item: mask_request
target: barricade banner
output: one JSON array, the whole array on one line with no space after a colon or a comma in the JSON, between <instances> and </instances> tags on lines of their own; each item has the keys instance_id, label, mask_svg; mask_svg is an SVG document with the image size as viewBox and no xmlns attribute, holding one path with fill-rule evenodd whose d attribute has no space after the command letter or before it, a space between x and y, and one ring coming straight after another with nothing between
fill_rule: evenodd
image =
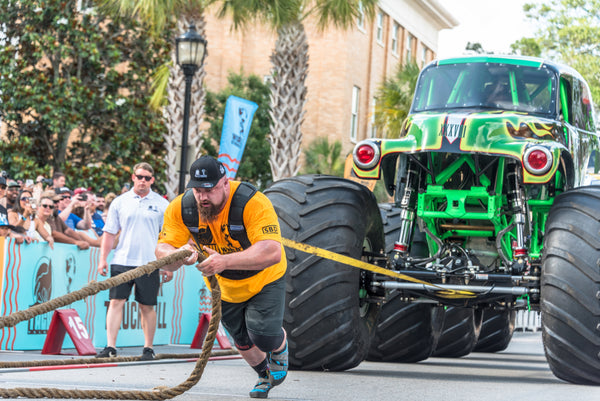
<instances>
[{"instance_id":1,"label":"barricade banner","mask_svg":"<svg viewBox=\"0 0 600 401\"><path fill-rule=\"evenodd\" d=\"M75 245L55 243L53 251L45 242L19 245L12 239L0 238L0 316L5 316L83 288L91 281L101 281L108 278L98 275L97 270L100 254L98 247L80 251ZM174 280L161 285L158 298L155 344L191 344L200 316L211 311L211 297L199 271L192 267L183 267L174 273ZM0 330L0 350L42 350L53 314L49 312ZM74 309L80 317L96 348L103 348L106 344L106 313L109 301L109 295L107 290L64 307ZM143 346L143 336L139 310L132 293L125 306L122 325L118 337L117 346ZM75 348L69 337L64 340L63 349Z\"/></svg>"},{"instance_id":2,"label":"barricade banner","mask_svg":"<svg viewBox=\"0 0 600 401\"><path fill-rule=\"evenodd\" d=\"M254 114L258 108L257 104L251 101L231 95L227 100L224 117L218 160L224 164L228 179L234 179L237 173L240 164L247 140Z\"/></svg>"}]
</instances>

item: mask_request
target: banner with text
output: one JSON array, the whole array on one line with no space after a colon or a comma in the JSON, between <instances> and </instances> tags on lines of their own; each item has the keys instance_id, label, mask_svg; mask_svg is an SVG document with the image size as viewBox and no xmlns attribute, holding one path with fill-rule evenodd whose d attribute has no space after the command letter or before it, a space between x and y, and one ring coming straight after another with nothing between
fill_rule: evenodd
<instances>
[{"instance_id":1,"label":"banner with text","mask_svg":"<svg viewBox=\"0 0 600 401\"><path fill-rule=\"evenodd\" d=\"M97 270L100 254L98 247L82 251L73 245L55 243L53 251L45 242L19 245L0 236L0 316L5 316L83 288L90 282L104 280L108 277L98 276ZM211 312L211 296L203 281L201 273L196 269L183 267L176 272L172 281L161 285L158 298L155 344L191 344L201 315ZM33 350L42 349L53 314L52 311L0 330L0 350ZM91 337L95 347L102 348L106 345L106 313L109 301L108 290L64 306L76 310ZM125 305L122 324L118 337L117 346L141 346L144 341L139 309L132 293ZM63 348L75 348L68 336L64 340Z\"/></svg>"},{"instance_id":2,"label":"banner with text","mask_svg":"<svg viewBox=\"0 0 600 401\"><path fill-rule=\"evenodd\" d=\"M257 104L251 101L231 95L227 100L224 117L218 160L224 164L229 179L234 179L237 173L240 164L247 140L254 114L258 108Z\"/></svg>"}]
</instances>

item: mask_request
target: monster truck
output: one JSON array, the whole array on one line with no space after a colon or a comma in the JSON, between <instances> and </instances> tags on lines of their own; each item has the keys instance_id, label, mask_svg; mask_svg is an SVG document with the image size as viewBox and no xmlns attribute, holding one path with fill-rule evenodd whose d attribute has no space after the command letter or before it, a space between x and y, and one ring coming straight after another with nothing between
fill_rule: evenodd
<instances>
[{"instance_id":1,"label":"monster truck","mask_svg":"<svg viewBox=\"0 0 600 401\"><path fill-rule=\"evenodd\" d=\"M266 192L279 216L283 237L377 265L384 273L367 270L291 248L286 249L288 263L286 308L284 322L289 340L291 369L342 370L356 366L363 360L414 362L434 356L459 357L476 350L494 352L506 349L512 336L515 314L519 309L541 311L544 349L550 368L558 378L575 383L600 384L600 186L583 185L589 160L598 147L592 102L587 84L576 70L541 59L500 56L480 56L437 60L424 67L419 77L411 109L400 133L388 133L398 139L367 139L355 145L353 173L362 180L383 180L392 202L380 205L368 188L353 180L317 175L295 177L275 182ZM392 278L387 272L401 273L405 279Z\"/></svg>"}]
</instances>

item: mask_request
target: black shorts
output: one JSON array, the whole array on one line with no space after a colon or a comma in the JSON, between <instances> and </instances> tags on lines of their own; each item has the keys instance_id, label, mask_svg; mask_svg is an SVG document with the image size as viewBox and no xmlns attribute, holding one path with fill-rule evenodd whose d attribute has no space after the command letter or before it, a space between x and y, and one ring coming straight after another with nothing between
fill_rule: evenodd
<instances>
[{"instance_id":1,"label":"black shorts","mask_svg":"<svg viewBox=\"0 0 600 401\"><path fill-rule=\"evenodd\" d=\"M160 282L159 270L155 270L149 275L143 275L131 281L119 285L115 287L110 288L109 293L109 299L123 299L128 300L132 289L135 283L135 300L139 303L145 305L156 305ZM118 274L126 272L136 268L138 266L126 266L113 264L111 267L111 277L117 276Z\"/></svg>"},{"instance_id":2,"label":"black shorts","mask_svg":"<svg viewBox=\"0 0 600 401\"><path fill-rule=\"evenodd\" d=\"M256 335L275 336L280 335L282 327L285 302L285 275L274 282L268 284L256 295L244 302L238 303L233 303L222 301L222 323L237 344L244 345L251 344L248 333L249 331Z\"/></svg>"}]
</instances>

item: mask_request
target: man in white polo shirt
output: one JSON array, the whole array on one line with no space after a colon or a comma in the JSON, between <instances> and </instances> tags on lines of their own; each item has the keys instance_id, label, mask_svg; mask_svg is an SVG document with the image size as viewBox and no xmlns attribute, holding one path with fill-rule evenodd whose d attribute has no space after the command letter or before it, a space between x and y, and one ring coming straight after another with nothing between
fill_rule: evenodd
<instances>
[{"instance_id":1,"label":"man in white polo shirt","mask_svg":"<svg viewBox=\"0 0 600 401\"><path fill-rule=\"evenodd\" d=\"M111 277L156 260L155 250L162 225L164 212L169 203L166 199L151 190L151 186L154 182L153 169L148 163L138 163L134 167L132 176L133 188L119 196L113 201L109 209L102 237L98 273L105 276L108 272L107 258L114 245L117 235L120 234L110 268ZM95 356L100 358L117 356L116 341L123 316L123 308L131 293L132 288L135 284L135 299L138 303L141 314L141 322L144 335L144 347L141 360L154 360L153 342L156 326L156 312L154 307L157 303L161 274L165 283L173 278L173 272L155 270L152 274L143 276L109 290L110 303L107 312L107 346Z\"/></svg>"}]
</instances>

